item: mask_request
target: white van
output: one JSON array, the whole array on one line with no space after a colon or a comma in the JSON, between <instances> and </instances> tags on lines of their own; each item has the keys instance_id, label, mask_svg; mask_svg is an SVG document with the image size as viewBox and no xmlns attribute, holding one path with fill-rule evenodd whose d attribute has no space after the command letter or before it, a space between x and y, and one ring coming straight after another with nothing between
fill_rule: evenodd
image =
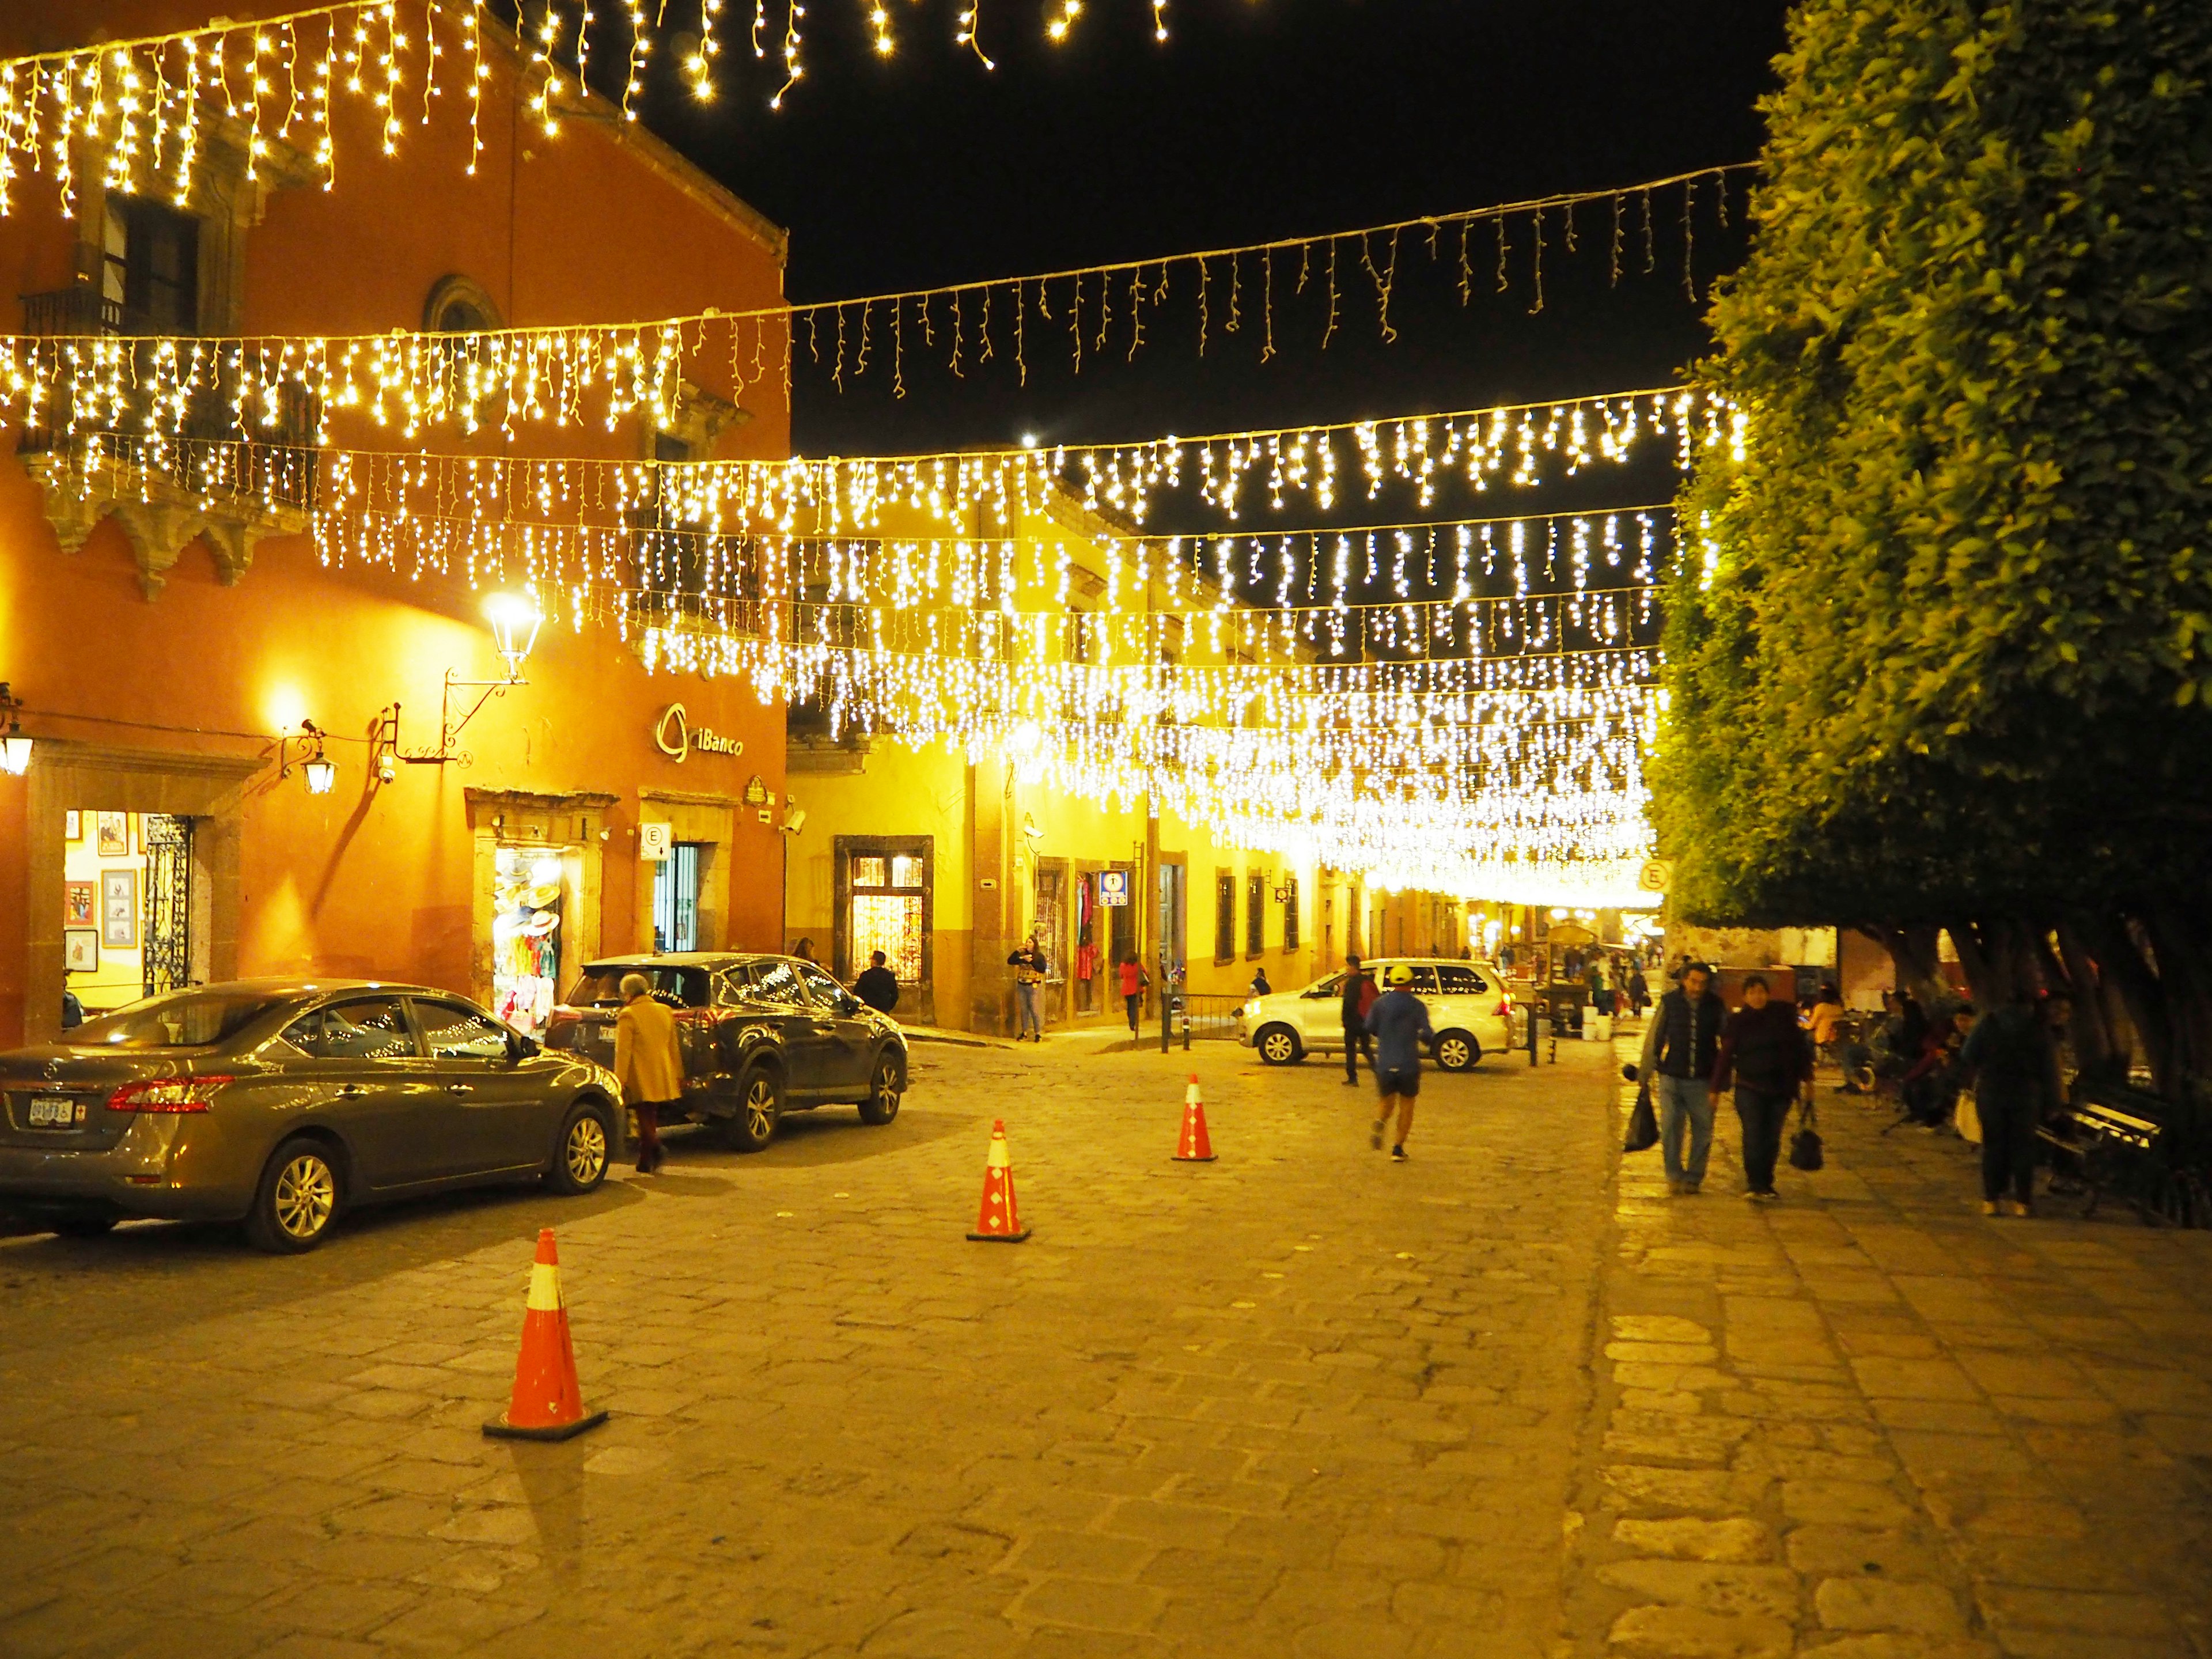
<instances>
[{"instance_id":1,"label":"white van","mask_svg":"<svg viewBox=\"0 0 2212 1659\"><path fill-rule=\"evenodd\" d=\"M1362 963L1380 990L1388 989L1388 969L1401 964L1413 969L1411 989L1425 1005L1436 1037L1431 1056L1443 1070L1464 1071L1476 1065L1485 1054L1514 1047L1515 1008L1501 973L1493 964L1462 959L1382 957ZM1342 1053L1345 1044L1340 1004L1346 970L1340 970L1304 988L1252 998L1238 1011L1238 1041L1255 1048L1265 1064L1292 1065L1310 1053Z\"/></svg>"}]
</instances>

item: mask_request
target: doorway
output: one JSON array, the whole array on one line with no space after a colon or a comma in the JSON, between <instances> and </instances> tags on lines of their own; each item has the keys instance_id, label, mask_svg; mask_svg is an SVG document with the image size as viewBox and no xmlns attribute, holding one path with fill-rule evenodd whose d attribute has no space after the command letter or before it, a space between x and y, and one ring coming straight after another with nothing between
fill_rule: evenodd
<instances>
[{"instance_id":1,"label":"doorway","mask_svg":"<svg viewBox=\"0 0 2212 1659\"><path fill-rule=\"evenodd\" d=\"M655 865L653 888L653 947L656 952L689 952L699 950L698 916L701 884L702 844L681 842L672 844L669 857Z\"/></svg>"}]
</instances>

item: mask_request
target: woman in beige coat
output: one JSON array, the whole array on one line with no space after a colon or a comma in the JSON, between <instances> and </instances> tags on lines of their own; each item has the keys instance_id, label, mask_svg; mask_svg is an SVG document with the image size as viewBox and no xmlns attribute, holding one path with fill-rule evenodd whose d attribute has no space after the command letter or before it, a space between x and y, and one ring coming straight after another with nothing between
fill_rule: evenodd
<instances>
[{"instance_id":1,"label":"woman in beige coat","mask_svg":"<svg viewBox=\"0 0 2212 1659\"><path fill-rule=\"evenodd\" d=\"M635 1114L639 1141L638 1173L652 1174L665 1163L665 1152L658 1134L658 1120L663 1107L674 1110L681 1103L684 1068L672 1011L652 998L650 983L641 974L625 975L620 986L626 1002L615 1024L615 1067L625 1103Z\"/></svg>"}]
</instances>

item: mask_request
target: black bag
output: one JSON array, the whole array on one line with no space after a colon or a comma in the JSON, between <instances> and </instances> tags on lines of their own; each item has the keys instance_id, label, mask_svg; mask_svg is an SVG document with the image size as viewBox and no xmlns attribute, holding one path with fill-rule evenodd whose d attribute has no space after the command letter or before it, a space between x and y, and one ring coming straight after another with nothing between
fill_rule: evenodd
<instances>
[{"instance_id":1,"label":"black bag","mask_svg":"<svg viewBox=\"0 0 2212 1659\"><path fill-rule=\"evenodd\" d=\"M1808 1101L1802 1111L1800 1129L1792 1139L1788 1161L1792 1168L1804 1171L1819 1171L1824 1167L1824 1156L1821 1139L1816 1129L1816 1116L1812 1104Z\"/></svg>"},{"instance_id":2,"label":"black bag","mask_svg":"<svg viewBox=\"0 0 2212 1659\"><path fill-rule=\"evenodd\" d=\"M1623 1146L1623 1152L1636 1152L1650 1149L1659 1142L1660 1136L1649 1082L1640 1085Z\"/></svg>"}]
</instances>

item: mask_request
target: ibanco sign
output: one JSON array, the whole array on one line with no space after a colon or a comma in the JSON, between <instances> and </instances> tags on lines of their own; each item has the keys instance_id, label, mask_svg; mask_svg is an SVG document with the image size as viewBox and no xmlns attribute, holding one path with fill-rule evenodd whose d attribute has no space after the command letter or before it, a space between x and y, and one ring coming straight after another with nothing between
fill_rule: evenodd
<instances>
[{"instance_id":1,"label":"ibanco sign","mask_svg":"<svg viewBox=\"0 0 2212 1659\"><path fill-rule=\"evenodd\" d=\"M678 702L667 707L654 726L654 738L657 747L680 764L692 750L731 757L742 756L744 744L739 739L726 737L706 726L692 727L688 724L684 705Z\"/></svg>"}]
</instances>

